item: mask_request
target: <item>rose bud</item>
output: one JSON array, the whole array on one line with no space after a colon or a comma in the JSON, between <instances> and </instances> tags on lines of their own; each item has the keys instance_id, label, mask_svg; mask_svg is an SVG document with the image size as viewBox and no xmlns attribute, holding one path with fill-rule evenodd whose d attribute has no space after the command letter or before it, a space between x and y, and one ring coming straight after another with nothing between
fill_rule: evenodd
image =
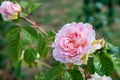
<instances>
[{"instance_id":1,"label":"rose bud","mask_svg":"<svg viewBox=\"0 0 120 80\"><path fill-rule=\"evenodd\" d=\"M3 1L0 7L0 13L1 13L4 20L7 21L14 20L18 19L19 14L21 11L21 6L20 5L16 3L16 4L12 2L8 1Z\"/></svg>"}]
</instances>

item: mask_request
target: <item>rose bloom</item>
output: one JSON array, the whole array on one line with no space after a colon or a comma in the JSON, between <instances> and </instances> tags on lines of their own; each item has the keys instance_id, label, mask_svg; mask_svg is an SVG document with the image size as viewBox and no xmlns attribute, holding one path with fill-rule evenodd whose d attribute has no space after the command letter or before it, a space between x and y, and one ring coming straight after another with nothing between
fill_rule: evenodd
<instances>
[{"instance_id":1,"label":"rose bloom","mask_svg":"<svg viewBox=\"0 0 120 80\"><path fill-rule=\"evenodd\" d=\"M92 44L95 40L95 31L93 29L92 25L91 25L87 23L85 23L85 24L81 22L79 23L78 23L72 22L74 23L70 23L63 26L61 30L59 30L59 31L56 35L55 40L53 44L53 48L54 48L53 52L53 56L56 60L61 62L64 63L70 63L78 65L83 64L87 64L88 54L88 53L90 50L92 46Z\"/></svg>"},{"instance_id":2,"label":"rose bloom","mask_svg":"<svg viewBox=\"0 0 120 80\"><path fill-rule=\"evenodd\" d=\"M21 11L21 6L18 4L14 4L13 2L7 1L3 1L0 7L0 13L1 13L3 18L5 21L14 20L18 18L19 11L20 13Z\"/></svg>"},{"instance_id":3,"label":"rose bloom","mask_svg":"<svg viewBox=\"0 0 120 80\"><path fill-rule=\"evenodd\" d=\"M92 78L87 80L111 80L113 79L109 76L104 76L106 75L102 76L101 76L96 73L90 77Z\"/></svg>"}]
</instances>

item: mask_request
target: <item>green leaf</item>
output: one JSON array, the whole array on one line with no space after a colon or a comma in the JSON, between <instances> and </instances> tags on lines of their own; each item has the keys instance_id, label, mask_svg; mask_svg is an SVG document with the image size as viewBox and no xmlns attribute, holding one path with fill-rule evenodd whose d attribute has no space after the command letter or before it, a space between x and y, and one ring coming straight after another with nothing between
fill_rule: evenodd
<instances>
[{"instance_id":1,"label":"green leaf","mask_svg":"<svg viewBox=\"0 0 120 80\"><path fill-rule=\"evenodd\" d=\"M69 73L68 72L64 72L64 80L72 80L72 79Z\"/></svg>"},{"instance_id":2,"label":"green leaf","mask_svg":"<svg viewBox=\"0 0 120 80\"><path fill-rule=\"evenodd\" d=\"M45 80L55 80L58 76L62 74L64 70L64 67L62 66L55 66L51 68L47 73L45 77Z\"/></svg>"},{"instance_id":3,"label":"green leaf","mask_svg":"<svg viewBox=\"0 0 120 80\"><path fill-rule=\"evenodd\" d=\"M7 36L8 44L7 49L8 47L8 52L12 60L17 62L18 60L19 62L22 52L22 46L21 48L22 43L21 45L20 31L21 30L19 26L14 26L10 27L10 29L8 31Z\"/></svg>"},{"instance_id":4,"label":"green leaf","mask_svg":"<svg viewBox=\"0 0 120 80\"><path fill-rule=\"evenodd\" d=\"M93 58L91 57L89 57L87 67L87 71L92 74L96 73L95 72L94 63L93 62Z\"/></svg>"},{"instance_id":5,"label":"green leaf","mask_svg":"<svg viewBox=\"0 0 120 80\"><path fill-rule=\"evenodd\" d=\"M23 48L26 48L30 46L31 45L37 45L38 43L37 34L38 36L37 31L36 33L33 29L33 32L30 28L30 30L27 30L26 28L22 30L21 34L22 38ZM28 28L29 28L29 27L28 26Z\"/></svg>"},{"instance_id":6,"label":"green leaf","mask_svg":"<svg viewBox=\"0 0 120 80\"><path fill-rule=\"evenodd\" d=\"M111 54L111 56L114 66L116 72L120 79L120 56L114 53L115 54Z\"/></svg>"},{"instance_id":7,"label":"green leaf","mask_svg":"<svg viewBox=\"0 0 120 80\"><path fill-rule=\"evenodd\" d=\"M102 52L98 54L94 57L94 66L97 73L102 76L104 75L109 76L113 73L114 67L110 57L110 55L105 52Z\"/></svg>"},{"instance_id":8,"label":"green leaf","mask_svg":"<svg viewBox=\"0 0 120 80\"><path fill-rule=\"evenodd\" d=\"M20 1L20 5L24 8L26 8L28 6L28 2L26 1Z\"/></svg>"},{"instance_id":9,"label":"green leaf","mask_svg":"<svg viewBox=\"0 0 120 80\"><path fill-rule=\"evenodd\" d=\"M51 42L54 42L55 36L56 33L53 31L49 31L48 34L48 36Z\"/></svg>"},{"instance_id":10,"label":"green leaf","mask_svg":"<svg viewBox=\"0 0 120 80\"><path fill-rule=\"evenodd\" d=\"M45 58L47 56L48 50L46 38L41 38L38 43L38 51L41 57L41 58Z\"/></svg>"},{"instance_id":11,"label":"green leaf","mask_svg":"<svg viewBox=\"0 0 120 80\"><path fill-rule=\"evenodd\" d=\"M36 30L34 28L30 27L24 27L24 31L25 29L29 34L35 38L38 38L38 34Z\"/></svg>"},{"instance_id":12,"label":"green leaf","mask_svg":"<svg viewBox=\"0 0 120 80\"><path fill-rule=\"evenodd\" d=\"M28 9L28 13L31 13L32 12L42 5L42 3L33 3L35 4L31 4Z\"/></svg>"},{"instance_id":13,"label":"green leaf","mask_svg":"<svg viewBox=\"0 0 120 80\"><path fill-rule=\"evenodd\" d=\"M15 68L14 73L15 76L18 80L20 77L21 73L22 61L20 61Z\"/></svg>"},{"instance_id":14,"label":"green leaf","mask_svg":"<svg viewBox=\"0 0 120 80\"><path fill-rule=\"evenodd\" d=\"M25 62L29 64L33 63L36 58L37 53L35 49L31 48L29 48L25 50L24 54L24 58Z\"/></svg>"},{"instance_id":15,"label":"green leaf","mask_svg":"<svg viewBox=\"0 0 120 80\"><path fill-rule=\"evenodd\" d=\"M73 69L74 70L71 69L67 71L70 73L70 74L72 78L72 80L84 80L82 75L80 71Z\"/></svg>"}]
</instances>

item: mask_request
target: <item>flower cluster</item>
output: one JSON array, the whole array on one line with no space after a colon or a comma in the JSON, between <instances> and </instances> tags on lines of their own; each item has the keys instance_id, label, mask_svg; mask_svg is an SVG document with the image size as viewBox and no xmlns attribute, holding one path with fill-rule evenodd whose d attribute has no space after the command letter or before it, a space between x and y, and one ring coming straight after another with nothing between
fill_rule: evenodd
<instances>
[{"instance_id":1,"label":"flower cluster","mask_svg":"<svg viewBox=\"0 0 120 80\"><path fill-rule=\"evenodd\" d=\"M87 23L85 23L85 24L81 22L79 23L78 23L72 22L74 23L67 24L63 26L61 30L59 30L59 31L56 35L55 42L54 40L53 46L54 50L53 51L53 55L55 59L63 63L70 63L78 65L83 64L87 64L88 56L89 54L93 52L97 49L100 49L101 47L101 40L96 40L95 37L95 31L93 29L92 25L91 25Z\"/></svg>"},{"instance_id":2,"label":"flower cluster","mask_svg":"<svg viewBox=\"0 0 120 80\"><path fill-rule=\"evenodd\" d=\"M18 4L14 4L13 2L7 1L3 1L0 7L0 13L1 13L4 20L7 21L14 20L18 18L19 12L21 12L21 6Z\"/></svg>"}]
</instances>

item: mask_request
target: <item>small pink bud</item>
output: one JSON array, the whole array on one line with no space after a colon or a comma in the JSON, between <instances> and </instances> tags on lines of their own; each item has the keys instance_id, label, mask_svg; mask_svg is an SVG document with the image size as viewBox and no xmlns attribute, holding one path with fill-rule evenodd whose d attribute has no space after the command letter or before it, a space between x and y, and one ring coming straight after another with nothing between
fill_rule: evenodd
<instances>
[{"instance_id":1,"label":"small pink bud","mask_svg":"<svg viewBox=\"0 0 120 80\"><path fill-rule=\"evenodd\" d=\"M14 4L13 2L7 1L3 1L0 7L0 13L1 13L4 20L6 21L18 19L18 15L21 11L21 6L18 4Z\"/></svg>"}]
</instances>

